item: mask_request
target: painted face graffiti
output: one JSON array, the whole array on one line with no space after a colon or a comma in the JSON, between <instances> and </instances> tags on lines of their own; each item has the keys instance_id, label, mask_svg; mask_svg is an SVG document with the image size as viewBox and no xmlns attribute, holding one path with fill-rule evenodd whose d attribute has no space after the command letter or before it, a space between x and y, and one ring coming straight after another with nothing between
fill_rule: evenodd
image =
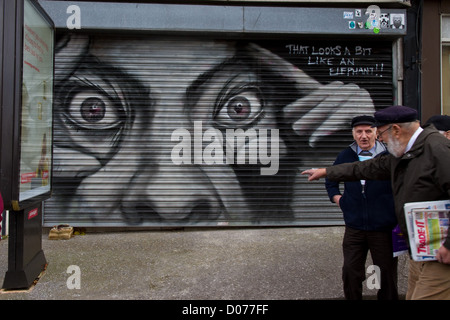
<instances>
[{"instance_id":1,"label":"painted face graffiti","mask_svg":"<svg viewBox=\"0 0 450 320\"><path fill-rule=\"evenodd\" d=\"M314 148L321 139L347 127L348 121L357 114L373 114L374 105L368 92L356 85L336 81L322 84L280 56L256 44L225 41L173 39L94 36L82 36L61 38L56 58L56 92L54 194L46 209L48 217L63 213L69 219L103 225L210 225L224 222L239 223L289 222L295 217L291 206L295 176L302 159L308 155L302 151Z\"/></svg>"}]
</instances>

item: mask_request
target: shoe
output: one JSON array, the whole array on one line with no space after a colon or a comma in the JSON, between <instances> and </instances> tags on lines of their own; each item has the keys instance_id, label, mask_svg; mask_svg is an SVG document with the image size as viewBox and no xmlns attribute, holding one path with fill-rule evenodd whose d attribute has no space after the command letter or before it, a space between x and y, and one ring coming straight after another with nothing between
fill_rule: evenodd
<instances>
[{"instance_id":1,"label":"shoe","mask_svg":"<svg viewBox=\"0 0 450 320\"><path fill-rule=\"evenodd\" d=\"M50 230L49 235L49 239L52 240L61 240L59 239L67 240L71 238L73 234L73 227L72 227L68 225L57 225L59 226L55 226Z\"/></svg>"}]
</instances>

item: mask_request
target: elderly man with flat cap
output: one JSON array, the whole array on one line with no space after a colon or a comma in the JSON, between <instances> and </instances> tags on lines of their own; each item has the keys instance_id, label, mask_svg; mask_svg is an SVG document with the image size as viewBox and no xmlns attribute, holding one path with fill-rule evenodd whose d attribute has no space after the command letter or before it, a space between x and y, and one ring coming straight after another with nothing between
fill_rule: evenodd
<instances>
[{"instance_id":1,"label":"elderly man with flat cap","mask_svg":"<svg viewBox=\"0 0 450 320\"><path fill-rule=\"evenodd\" d=\"M362 300L362 284L365 279L366 272L365 267L368 251L370 251L373 263L380 268L380 288L377 293L378 300L398 300L397 281L397 258L393 258L392 230L397 224L395 213L393 196L389 179L385 180L368 180L346 181L342 193L339 182L326 179L325 186L330 200L338 205L343 213L345 225L345 231L342 245L344 261L342 269L342 276L345 298L349 300ZM358 161L365 161L388 153L384 144L376 140L377 129L373 127L375 123L374 116L356 116L351 121L352 133L354 139L353 143L339 153L333 165Z\"/></svg>"},{"instance_id":2,"label":"elderly man with flat cap","mask_svg":"<svg viewBox=\"0 0 450 320\"><path fill-rule=\"evenodd\" d=\"M331 181L354 181L362 179L371 180L381 180L390 179L394 196L396 216L403 233L407 233L406 223L403 208L405 203L421 201L433 201L450 199L450 168L448 164L450 157L450 142L431 125L421 129L416 110L403 106L391 106L375 113L376 126L378 130L378 139L386 144L390 154L381 156L367 161L342 164L326 168L305 170L302 174L308 175L308 181L316 180L326 176ZM450 236L447 235L445 242L439 249L437 255L437 261L417 262L410 259L407 299L450 299Z\"/></svg>"}]
</instances>

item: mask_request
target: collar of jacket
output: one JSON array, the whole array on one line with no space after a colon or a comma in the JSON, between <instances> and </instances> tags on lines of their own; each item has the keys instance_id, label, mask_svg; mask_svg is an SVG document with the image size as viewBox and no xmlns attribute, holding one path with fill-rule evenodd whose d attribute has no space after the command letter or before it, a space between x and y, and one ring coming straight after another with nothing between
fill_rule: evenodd
<instances>
[{"instance_id":1,"label":"collar of jacket","mask_svg":"<svg viewBox=\"0 0 450 320\"><path fill-rule=\"evenodd\" d=\"M432 126L427 126L423 127L424 130L420 133L415 142L409 151L402 156L401 159L411 159L416 157L420 155L423 151L423 147L425 142L430 135L435 134L440 134L435 128L435 127L431 125Z\"/></svg>"},{"instance_id":2,"label":"collar of jacket","mask_svg":"<svg viewBox=\"0 0 450 320\"><path fill-rule=\"evenodd\" d=\"M384 153L387 151L386 146L382 143L380 141L376 140L375 143L375 150L373 156L374 157L382 153ZM350 144L350 148L357 154L357 149L358 145L357 144L354 140L352 144Z\"/></svg>"}]
</instances>

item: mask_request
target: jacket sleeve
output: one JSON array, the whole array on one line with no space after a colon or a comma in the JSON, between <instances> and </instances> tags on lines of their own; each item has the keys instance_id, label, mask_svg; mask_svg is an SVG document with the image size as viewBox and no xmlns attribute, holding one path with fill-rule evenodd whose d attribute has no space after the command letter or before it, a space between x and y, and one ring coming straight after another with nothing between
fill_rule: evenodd
<instances>
[{"instance_id":1,"label":"jacket sleeve","mask_svg":"<svg viewBox=\"0 0 450 320\"><path fill-rule=\"evenodd\" d=\"M435 175L435 179L437 180L437 184L441 187L442 190L446 191L450 200L450 172L448 164L448 159L450 159L450 145L445 145L440 143L432 146L433 150L432 151L433 156L432 163L434 164L436 172Z\"/></svg>"},{"instance_id":2,"label":"jacket sleeve","mask_svg":"<svg viewBox=\"0 0 450 320\"><path fill-rule=\"evenodd\" d=\"M448 199L450 199L450 171L448 167L448 159L450 159L450 144L444 143L433 144L432 149L433 158L432 160L435 165L436 172L435 174L435 178L441 189L447 192ZM449 228L446 239L443 244L446 248L450 250L450 228Z\"/></svg>"},{"instance_id":3,"label":"jacket sleeve","mask_svg":"<svg viewBox=\"0 0 450 320\"><path fill-rule=\"evenodd\" d=\"M330 200L333 204L333 197L336 195L341 195L341 193L339 187L339 181L332 181L327 178L325 180L325 187L327 191ZM337 157L333 165L335 165L343 163L343 158L342 151Z\"/></svg>"},{"instance_id":4,"label":"jacket sleeve","mask_svg":"<svg viewBox=\"0 0 450 320\"><path fill-rule=\"evenodd\" d=\"M327 168L327 179L331 181L355 181L364 179L365 180L389 180L391 177L390 173L391 161L396 158L389 154L387 154L365 161L358 161L350 163L345 163L332 166Z\"/></svg>"}]
</instances>

